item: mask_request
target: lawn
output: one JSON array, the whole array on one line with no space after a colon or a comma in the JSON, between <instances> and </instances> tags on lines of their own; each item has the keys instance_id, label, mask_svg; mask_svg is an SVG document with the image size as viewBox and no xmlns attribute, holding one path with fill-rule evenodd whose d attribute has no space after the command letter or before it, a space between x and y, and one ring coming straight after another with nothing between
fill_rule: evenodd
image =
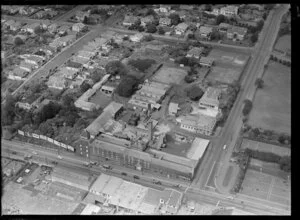
<instances>
[{"instance_id":1,"label":"lawn","mask_svg":"<svg viewBox=\"0 0 300 220\"><path fill-rule=\"evenodd\" d=\"M111 101L111 98L106 95L99 90L89 99L89 102L96 103L94 104L100 105L101 108L105 108Z\"/></svg>"},{"instance_id":2,"label":"lawn","mask_svg":"<svg viewBox=\"0 0 300 220\"><path fill-rule=\"evenodd\" d=\"M269 62L268 68L264 74L263 78L264 82L264 88L257 91L255 97L253 105L253 109L251 111L248 124L255 127L260 127L265 129L274 130L278 132L282 132L291 133L291 69L281 64L274 62Z\"/></svg>"},{"instance_id":3,"label":"lawn","mask_svg":"<svg viewBox=\"0 0 300 220\"><path fill-rule=\"evenodd\" d=\"M280 51L284 52L292 50L291 49L291 35L283 35L285 36L281 36L277 41L274 49Z\"/></svg>"},{"instance_id":4,"label":"lawn","mask_svg":"<svg viewBox=\"0 0 300 220\"><path fill-rule=\"evenodd\" d=\"M246 64L249 57L248 55L244 53L234 52L223 50L218 49L214 49L210 52L209 57L215 58L215 64L208 76L207 78L214 81L218 81L222 83L226 83L231 84L234 80L238 80L241 74L243 69Z\"/></svg>"},{"instance_id":5,"label":"lawn","mask_svg":"<svg viewBox=\"0 0 300 220\"><path fill-rule=\"evenodd\" d=\"M174 68L162 67L153 77L152 79L156 81L168 84L181 84L184 78L187 74L186 70L181 68Z\"/></svg>"}]
</instances>

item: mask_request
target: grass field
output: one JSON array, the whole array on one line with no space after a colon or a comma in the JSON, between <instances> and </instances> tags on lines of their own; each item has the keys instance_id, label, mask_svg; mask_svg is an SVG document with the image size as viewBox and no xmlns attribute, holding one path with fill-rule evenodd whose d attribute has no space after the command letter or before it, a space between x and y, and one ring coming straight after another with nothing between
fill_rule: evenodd
<instances>
[{"instance_id":1,"label":"grass field","mask_svg":"<svg viewBox=\"0 0 300 220\"><path fill-rule=\"evenodd\" d=\"M215 49L214 49L210 52L209 57L215 58L215 65L212 69L207 78L209 80L215 80L223 83L227 83L229 84L233 82L234 80L238 80L241 74L243 69L246 64L249 57L247 54L243 53L234 52L230 52L225 50Z\"/></svg>"},{"instance_id":2,"label":"grass field","mask_svg":"<svg viewBox=\"0 0 300 220\"><path fill-rule=\"evenodd\" d=\"M187 74L186 70L185 70L181 68L172 68L162 67L153 77L152 79L156 81L168 84L180 84L183 80L184 78Z\"/></svg>"},{"instance_id":3,"label":"grass field","mask_svg":"<svg viewBox=\"0 0 300 220\"><path fill-rule=\"evenodd\" d=\"M291 187L289 182L284 179L276 177L257 171L251 170L253 169L248 169L246 173L245 178L242 185L242 189L240 193L243 194L267 200L274 202L280 203L285 205L290 204L291 198Z\"/></svg>"},{"instance_id":4,"label":"grass field","mask_svg":"<svg viewBox=\"0 0 300 220\"><path fill-rule=\"evenodd\" d=\"M263 78L264 82L264 88L257 91L255 97L253 104L253 108L250 113L249 122L248 120L249 125L256 127L260 127L266 129L289 133L291 132L291 68L275 62L269 62L268 68L264 74Z\"/></svg>"},{"instance_id":5,"label":"grass field","mask_svg":"<svg viewBox=\"0 0 300 220\"><path fill-rule=\"evenodd\" d=\"M99 90L89 99L89 103L90 102L97 104L101 106L101 108L105 108L111 101L111 98L106 95Z\"/></svg>"},{"instance_id":6,"label":"grass field","mask_svg":"<svg viewBox=\"0 0 300 220\"><path fill-rule=\"evenodd\" d=\"M222 184L224 187L227 187L231 178L232 172L233 174L233 166L229 166L229 168L227 169L225 177Z\"/></svg>"},{"instance_id":7,"label":"grass field","mask_svg":"<svg viewBox=\"0 0 300 220\"><path fill-rule=\"evenodd\" d=\"M282 147L275 145L265 143L261 142L254 141L246 139L243 139L243 141L241 145L241 149L249 148L250 149L262 151L267 152L271 152L278 155L282 156L285 155L289 155L291 154L291 150L288 148Z\"/></svg>"},{"instance_id":8,"label":"grass field","mask_svg":"<svg viewBox=\"0 0 300 220\"><path fill-rule=\"evenodd\" d=\"M274 49L280 51L284 52L292 50L291 49L291 35L283 35L285 36L281 36L277 41Z\"/></svg>"}]
</instances>

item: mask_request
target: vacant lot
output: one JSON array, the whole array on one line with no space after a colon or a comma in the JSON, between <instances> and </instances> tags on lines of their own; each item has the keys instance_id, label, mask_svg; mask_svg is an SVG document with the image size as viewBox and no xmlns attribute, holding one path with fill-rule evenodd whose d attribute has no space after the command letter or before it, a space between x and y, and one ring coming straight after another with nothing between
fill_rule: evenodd
<instances>
[{"instance_id":1,"label":"vacant lot","mask_svg":"<svg viewBox=\"0 0 300 220\"><path fill-rule=\"evenodd\" d=\"M94 104L100 105L101 108L105 108L111 101L111 98L106 95L99 90L89 99L89 102L96 103Z\"/></svg>"},{"instance_id":2,"label":"vacant lot","mask_svg":"<svg viewBox=\"0 0 300 220\"><path fill-rule=\"evenodd\" d=\"M241 74L243 69L246 64L249 57L247 54L235 52L231 52L223 50L218 49L214 49L210 52L209 57L215 58L215 65L212 69L208 76L209 81L210 80L215 80L223 83L227 83L229 84L233 82L234 80L238 80Z\"/></svg>"},{"instance_id":3,"label":"vacant lot","mask_svg":"<svg viewBox=\"0 0 300 220\"><path fill-rule=\"evenodd\" d=\"M187 74L186 70L185 70L181 68L174 68L162 67L154 76L152 79L156 81L168 84L181 84L182 81Z\"/></svg>"},{"instance_id":4,"label":"vacant lot","mask_svg":"<svg viewBox=\"0 0 300 220\"><path fill-rule=\"evenodd\" d=\"M277 40L275 47L275 51L276 50L283 52L290 51L291 49L291 35L285 35L281 37Z\"/></svg>"},{"instance_id":5,"label":"vacant lot","mask_svg":"<svg viewBox=\"0 0 300 220\"><path fill-rule=\"evenodd\" d=\"M251 149L256 150L267 152L271 152L278 155L282 156L286 155L290 155L291 154L291 150L288 148L282 147L275 145L265 143L261 142L254 141L246 139L243 139L243 141L241 147L243 149L247 148Z\"/></svg>"},{"instance_id":6,"label":"vacant lot","mask_svg":"<svg viewBox=\"0 0 300 220\"><path fill-rule=\"evenodd\" d=\"M252 110L250 114L249 123L251 126L264 128L265 129L274 130L280 132L284 132L291 133L291 69L281 64L274 62L269 62L268 68L264 74L263 78L264 82L264 88L257 91L255 97Z\"/></svg>"},{"instance_id":7,"label":"vacant lot","mask_svg":"<svg viewBox=\"0 0 300 220\"><path fill-rule=\"evenodd\" d=\"M245 178L243 182L242 187L241 193L250 196L256 197L262 199L268 200L274 202L280 203L285 205L290 204L291 195L290 182L284 179L272 176L272 175L262 173L262 172L251 170L253 169L248 169Z\"/></svg>"}]
</instances>

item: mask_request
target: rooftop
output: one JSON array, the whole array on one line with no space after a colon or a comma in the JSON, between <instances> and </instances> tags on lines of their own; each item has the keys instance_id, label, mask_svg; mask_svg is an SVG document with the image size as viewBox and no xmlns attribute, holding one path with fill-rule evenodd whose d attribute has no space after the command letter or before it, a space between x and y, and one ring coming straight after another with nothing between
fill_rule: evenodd
<instances>
[{"instance_id":1,"label":"rooftop","mask_svg":"<svg viewBox=\"0 0 300 220\"><path fill-rule=\"evenodd\" d=\"M212 32L212 27L205 26L201 26L199 30L200 34L208 34Z\"/></svg>"},{"instance_id":2,"label":"rooftop","mask_svg":"<svg viewBox=\"0 0 300 220\"><path fill-rule=\"evenodd\" d=\"M219 103L219 99L221 92L221 90L217 88L212 87L208 87L204 94L199 101L199 103L208 103L213 105L217 105L218 107Z\"/></svg>"},{"instance_id":3,"label":"rooftop","mask_svg":"<svg viewBox=\"0 0 300 220\"><path fill-rule=\"evenodd\" d=\"M195 160L197 161L201 159L210 141L205 139L199 138L196 137L193 142L191 146L191 147L187 153L187 157L193 160Z\"/></svg>"}]
</instances>

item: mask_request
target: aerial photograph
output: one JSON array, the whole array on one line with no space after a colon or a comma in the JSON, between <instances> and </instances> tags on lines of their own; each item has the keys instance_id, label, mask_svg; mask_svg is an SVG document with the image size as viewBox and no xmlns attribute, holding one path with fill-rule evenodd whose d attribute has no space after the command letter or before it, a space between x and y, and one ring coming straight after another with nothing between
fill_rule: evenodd
<instances>
[{"instance_id":1,"label":"aerial photograph","mask_svg":"<svg viewBox=\"0 0 300 220\"><path fill-rule=\"evenodd\" d=\"M256 215L291 216L291 4L227 4L77 5L46 5L1 5L1 158L2 176L1 215L228 215Z\"/></svg>"}]
</instances>

